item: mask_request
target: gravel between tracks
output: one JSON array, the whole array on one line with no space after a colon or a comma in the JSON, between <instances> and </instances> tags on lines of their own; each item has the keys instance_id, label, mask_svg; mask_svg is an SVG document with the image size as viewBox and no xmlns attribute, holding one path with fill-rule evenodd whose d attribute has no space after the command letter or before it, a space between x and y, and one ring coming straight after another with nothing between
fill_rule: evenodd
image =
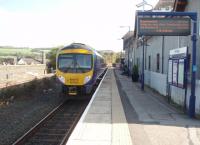
<instances>
[{"instance_id":1,"label":"gravel between tracks","mask_svg":"<svg viewBox=\"0 0 200 145\"><path fill-rule=\"evenodd\" d=\"M51 111L56 106L65 100L65 98L59 96L60 87L57 83L50 91L47 92L38 94L31 97L21 97L14 99L13 103L4 106L0 106L0 145L7 145L12 144L12 143L26 132L39 121Z\"/></svg>"}]
</instances>

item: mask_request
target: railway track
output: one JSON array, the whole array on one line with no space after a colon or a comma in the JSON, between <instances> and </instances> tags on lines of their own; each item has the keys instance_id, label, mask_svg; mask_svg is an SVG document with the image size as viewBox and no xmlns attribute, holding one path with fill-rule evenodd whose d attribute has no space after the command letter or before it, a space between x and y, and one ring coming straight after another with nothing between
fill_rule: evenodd
<instances>
[{"instance_id":1,"label":"railway track","mask_svg":"<svg viewBox=\"0 0 200 145\"><path fill-rule=\"evenodd\" d=\"M89 102L89 99L85 100L69 100L65 102L54 110L41 121L28 132L14 143L13 145L61 145L65 143L79 119L82 113L86 107Z\"/></svg>"},{"instance_id":2,"label":"railway track","mask_svg":"<svg viewBox=\"0 0 200 145\"><path fill-rule=\"evenodd\" d=\"M80 100L68 100L65 102L61 104L53 110L45 117L38 123L33 127L26 133L11 145L64 145L67 141L70 135L78 121L88 104L90 100L89 96L88 99ZM102 75L101 75L97 85L94 87L97 88L99 84L107 70L107 68ZM95 90L94 88L93 94Z\"/></svg>"}]
</instances>

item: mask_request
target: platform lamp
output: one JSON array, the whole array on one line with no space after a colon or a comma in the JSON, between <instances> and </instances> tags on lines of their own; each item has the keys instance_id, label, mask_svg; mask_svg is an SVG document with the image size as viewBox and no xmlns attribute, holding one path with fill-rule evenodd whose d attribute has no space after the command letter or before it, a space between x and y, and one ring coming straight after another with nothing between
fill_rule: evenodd
<instances>
[{"instance_id":1,"label":"platform lamp","mask_svg":"<svg viewBox=\"0 0 200 145\"><path fill-rule=\"evenodd\" d=\"M142 68L141 83L141 90L144 90L144 45L145 41L144 43L145 39L144 36L142 36L143 48L142 63ZM145 5L151 6L152 9L146 11L150 11L153 10L153 6L149 4L144 0L142 2L136 5L137 8L142 7L143 7L143 11L142 9L143 13L145 10Z\"/></svg>"}]
</instances>

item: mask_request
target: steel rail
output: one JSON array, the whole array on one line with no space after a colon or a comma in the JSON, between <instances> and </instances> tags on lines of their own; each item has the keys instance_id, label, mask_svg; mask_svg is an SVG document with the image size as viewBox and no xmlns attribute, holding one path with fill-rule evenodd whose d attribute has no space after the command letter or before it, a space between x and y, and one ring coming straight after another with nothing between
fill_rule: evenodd
<instances>
[{"instance_id":1,"label":"steel rail","mask_svg":"<svg viewBox=\"0 0 200 145\"><path fill-rule=\"evenodd\" d=\"M47 116L46 116L41 120L34 126L28 131L13 143L12 145L20 145L24 143L32 134L36 132L37 128L38 130L40 126L50 118L51 118L58 109L65 104L66 101L65 101L60 104L49 113L48 114Z\"/></svg>"},{"instance_id":2,"label":"steel rail","mask_svg":"<svg viewBox=\"0 0 200 145\"><path fill-rule=\"evenodd\" d=\"M55 113L59 111L60 108L61 110L65 103L69 101L67 100L65 100L65 101L61 103L49 113L35 125L23 135L12 144L13 145L21 145L25 143L30 139L35 136L33 135L38 132L37 131L41 128L42 128L42 124L43 125L57 114ZM71 123L69 129L66 129L66 133L65 133L63 138L61 139L60 143L57 144L62 145L64 145L67 141L73 130L78 122L86 107L86 106L82 105L84 106L81 106L80 110L82 111L78 112L78 115L76 115L74 120L72 124ZM106 74L107 70L107 68L101 75L101 79L102 81L103 76ZM96 86L98 86L101 81L100 81L99 81L98 85ZM96 90L95 90L93 94L95 94Z\"/></svg>"}]
</instances>

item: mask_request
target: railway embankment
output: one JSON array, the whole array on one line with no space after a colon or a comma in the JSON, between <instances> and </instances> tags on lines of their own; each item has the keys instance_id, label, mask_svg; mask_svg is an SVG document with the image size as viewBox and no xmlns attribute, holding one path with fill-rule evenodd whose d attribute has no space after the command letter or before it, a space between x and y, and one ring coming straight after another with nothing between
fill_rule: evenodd
<instances>
[{"instance_id":1,"label":"railway embankment","mask_svg":"<svg viewBox=\"0 0 200 145\"><path fill-rule=\"evenodd\" d=\"M60 84L56 80L55 76L50 76L52 77L47 77L39 79L33 79L32 81L16 85L9 86L7 87L1 88L0 93L0 137L1 135L0 142L1 145L5 145L12 144L15 140L21 136L33 126L40 120L56 106L66 99L63 97L59 96L60 90Z\"/></svg>"}]
</instances>

